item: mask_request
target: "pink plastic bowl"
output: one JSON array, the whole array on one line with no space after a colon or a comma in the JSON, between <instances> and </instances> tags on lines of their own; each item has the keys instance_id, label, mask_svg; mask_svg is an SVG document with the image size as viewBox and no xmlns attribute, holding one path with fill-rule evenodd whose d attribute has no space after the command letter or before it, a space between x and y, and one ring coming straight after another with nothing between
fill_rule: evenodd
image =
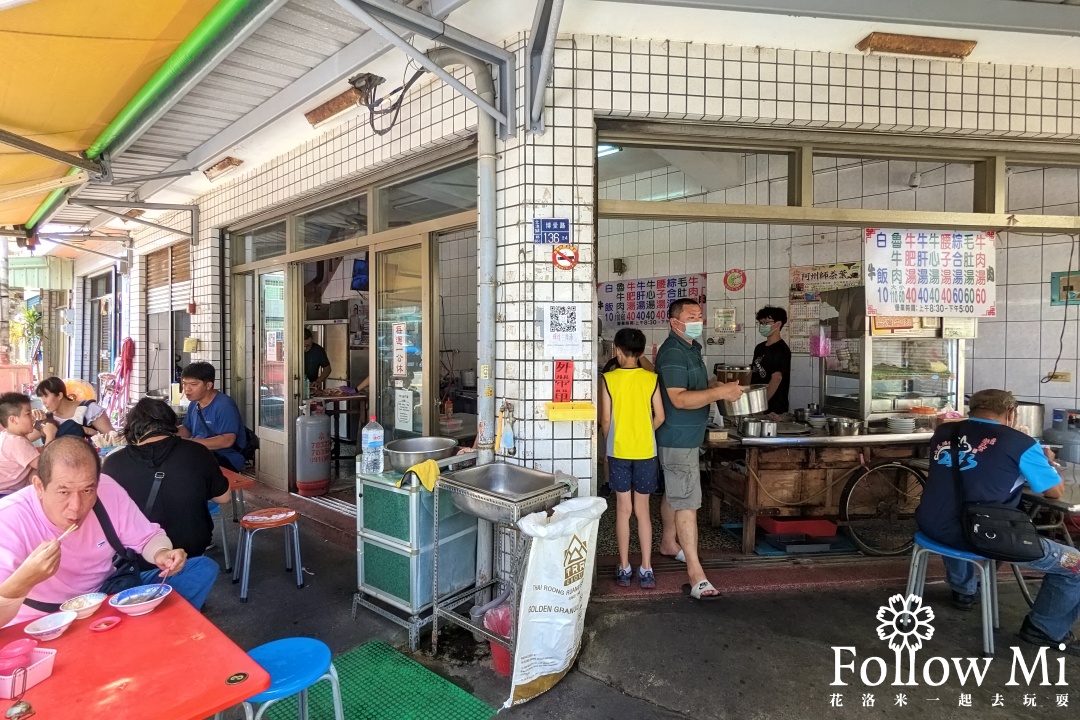
<instances>
[{"instance_id":1,"label":"pink plastic bowl","mask_svg":"<svg viewBox=\"0 0 1080 720\"><path fill-rule=\"evenodd\" d=\"M0 649L0 675L10 675L15 669L27 667L30 663L31 654L38 644L36 640L29 638L23 638L12 642Z\"/></svg>"}]
</instances>

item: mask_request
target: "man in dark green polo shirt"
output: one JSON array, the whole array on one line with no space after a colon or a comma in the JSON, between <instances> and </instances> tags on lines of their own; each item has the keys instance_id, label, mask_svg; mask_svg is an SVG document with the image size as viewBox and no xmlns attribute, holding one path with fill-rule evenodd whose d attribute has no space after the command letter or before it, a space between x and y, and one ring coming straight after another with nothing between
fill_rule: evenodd
<instances>
[{"instance_id":1,"label":"man in dark green polo shirt","mask_svg":"<svg viewBox=\"0 0 1080 720\"><path fill-rule=\"evenodd\" d=\"M305 376L310 383L312 389L321 389L323 384L330 374L332 369L330 361L323 347L313 342L313 335L310 329L304 329L304 360Z\"/></svg>"},{"instance_id":2,"label":"man in dark green polo shirt","mask_svg":"<svg viewBox=\"0 0 1080 720\"><path fill-rule=\"evenodd\" d=\"M712 403L721 400L733 401L741 397L742 389L737 382L721 384L711 381L702 357L702 347L696 340L703 332L703 314L696 300L685 298L672 302L668 314L671 332L658 352L655 365L659 376L666 419L657 431L658 455L664 472L665 494L661 504L663 527L660 549L661 554L686 561L690 583L690 595L697 599L711 599L720 596L707 578L698 558L698 538L697 513L702 501L699 465L699 449L703 442Z\"/></svg>"}]
</instances>

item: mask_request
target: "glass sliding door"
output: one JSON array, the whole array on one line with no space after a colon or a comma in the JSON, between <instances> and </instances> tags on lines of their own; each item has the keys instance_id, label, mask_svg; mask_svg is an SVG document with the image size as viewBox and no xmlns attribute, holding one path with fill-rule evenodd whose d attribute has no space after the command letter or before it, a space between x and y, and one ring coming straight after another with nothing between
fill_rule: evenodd
<instances>
[{"instance_id":1,"label":"glass sliding door","mask_svg":"<svg viewBox=\"0 0 1080 720\"><path fill-rule=\"evenodd\" d=\"M383 426L388 440L433 434L437 378L431 371L434 366L431 319L431 279L428 238L425 234L388 247L376 247L374 253L374 307L376 346L373 357L372 412Z\"/></svg>"},{"instance_id":2,"label":"glass sliding door","mask_svg":"<svg viewBox=\"0 0 1080 720\"><path fill-rule=\"evenodd\" d=\"M255 412L260 446L257 471L259 478L280 489L287 490L290 484L289 419L292 415L287 409L291 407L288 365L292 354L286 341L288 319L286 270L274 269L258 273L256 281L257 295L255 340L256 396Z\"/></svg>"}]
</instances>

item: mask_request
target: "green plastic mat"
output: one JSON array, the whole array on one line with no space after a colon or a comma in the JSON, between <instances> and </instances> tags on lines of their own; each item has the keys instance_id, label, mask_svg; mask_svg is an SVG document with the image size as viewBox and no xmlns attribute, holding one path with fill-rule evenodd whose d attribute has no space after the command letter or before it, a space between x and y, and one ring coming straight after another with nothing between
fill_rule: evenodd
<instances>
[{"instance_id":1,"label":"green plastic mat","mask_svg":"<svg viewBox=\"0 0 1080 720\"><path fill-rule=\"evenodd\" d=\"M350 720L487 720L495 715L495 710L480 700L382 642L375 640L333 659L340 680L345 719ZM309 717L313 720L331 720L334 716L329 682L322 681L309 690ZM297 698L292 696L273 705L264 717L270 720L295 720L298 716Z\"/></svg>"}]
</instances>

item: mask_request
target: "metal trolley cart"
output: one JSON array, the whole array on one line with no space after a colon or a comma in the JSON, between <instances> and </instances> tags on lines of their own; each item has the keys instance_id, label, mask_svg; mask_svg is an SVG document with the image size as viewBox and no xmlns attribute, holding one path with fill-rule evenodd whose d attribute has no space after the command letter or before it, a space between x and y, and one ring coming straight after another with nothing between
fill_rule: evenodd
<instances>
[{"instance_id":1,"label":"metal trolley cart","mask_svg":"<svg viewBox=\"0 0 1080 720\"><path fill-rule=\"evenodd\" d=\"M426 492L414 473L387 472L380 475L357 475L357 592L353 595L352 614L354 619L360 606L385 617L408 630L410 649L416 651L421 628L432 621L431 609L436 595L446 595L473 587L476 579L475 567L477 522L475 518L460 511L445 519L441 541L435 533L435 498L446 491ZM435 548L441 544L443 556L453 560L436 585L433 581ZM475 451L438 461L441 469L473 464L476 457Z\"/></svg>"},{"instance_id":2,"label":"metal trolley cart","mask_svg":"<svg viewBox=\"0 0 1080 720\"><path fill-rule=\"evenodd\" d=\"M492 578L471 588L435 600L432 612L432 650L437 653L439 624L443 621L455 624L504 647L514 656L516 645L516 621L524 570L530 539L518 530L517 521L531 513L552 508L564 497L576 491L576 481L570 476L558 476L504 463L495 463L440 475L436 482L435 514L435 583L446 570L446 554L438 548L443 516L442 502L449 498L458 509L495 524L495 565ZM476 622L456 612L456 608L472 600L489 587L504 591L509 588L508 600L512 619L509 638L502 637L487 630L480 619Z\"/></svg>"}]
</instances>

